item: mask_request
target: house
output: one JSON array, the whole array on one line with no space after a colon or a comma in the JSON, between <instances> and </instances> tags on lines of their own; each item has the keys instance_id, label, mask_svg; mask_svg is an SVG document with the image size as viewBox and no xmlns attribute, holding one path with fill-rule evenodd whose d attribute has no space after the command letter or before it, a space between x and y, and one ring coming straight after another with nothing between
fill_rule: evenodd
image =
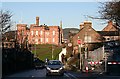
<instances>
[{"instance_id":1,"label":"house","mask_svg":"<svg viewBox=\"0 0 120 79\"><path fill-rule=\"evenodd\" d=\"M80 31L74 36L73 37L73 43L74 47L76 45L78 45L78 41L76 40L80 39L82 44L87 43L92 43L101 42L102 41L102 37L97 31L92 28L92 22L88 21L84 21L84 23L81 23L80 26Z\"/></svg>"},{"instance_id":2,"label":"house","mask_svg":"<svg viewBox=\"0 0 120 79\"><path fill-rule=\"evenodd\" d=\"M85 48L86 46L88 49L89 50L94 50L94 49L99 47L99 45L97 45L103 41L103 37L95 30L92 28L92 22L88 21L84 21L84 22L80 24L80 30L77 34L73 36L72 41L74 49L73 47L73 49L74 53L78 53L78 47L79 43L78 45L78 40L81 40L79 41L81 45L81 47Z\"/></svg>"},{"instance_id":3,"label":"house","mask_svg":"<svg viewBox=\"0 0 120 79\"><path fill-rule=\"evenodd\" d=\"M60 45L62 42L63 37L62 34L62 26L48 26L44 24L45 25L40 25L39 21L39 17L36 17L36 24L31 24L29 29L28 27L27 29L27 24L17 24L17 38L20 44L21 44L27 41L29 44L51 44Z\"/></svg>"},{"instance_id":4,"label":"house","mask_svg":"<svg viewBox=\"0 0 120 79\"><path fill-rule=\"evenodd\" d=\"M5 33L2 35L2 38L3 48L14 48L15 46L15 38L16 40L15 36L16 37L15 33L17 32L15 31L9 31Z\"/></svg>"},{"instance_id":5,"label":"house","mask_svg":"<svg viewBox=\"0 0 120 79\"><path fill-rule=\"evenodd\" d=\"M98 33L99 33L104 37L106 42L110 41L114 41L119 39L120 35L119 33L120 31L118 27L111 21L109 21L107 26L101 31L98 31Z\"/></svg>"}]
</instances>

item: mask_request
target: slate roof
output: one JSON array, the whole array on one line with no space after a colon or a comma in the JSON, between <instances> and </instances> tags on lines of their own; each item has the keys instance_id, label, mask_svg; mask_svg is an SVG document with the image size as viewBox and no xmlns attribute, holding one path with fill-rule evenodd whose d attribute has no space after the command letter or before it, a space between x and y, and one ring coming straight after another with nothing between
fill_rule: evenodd
<instances>
[{"instance_id":1,"label":"slate roof","mask_svg":"<svg viewBox=\"0 0 120 79\"><path fill-rule=\"evenodd\" d=\"M119 32L117 31L97 31L100 35L105 36L118 36L119 34Z\"/></svg>"}]
</instances>

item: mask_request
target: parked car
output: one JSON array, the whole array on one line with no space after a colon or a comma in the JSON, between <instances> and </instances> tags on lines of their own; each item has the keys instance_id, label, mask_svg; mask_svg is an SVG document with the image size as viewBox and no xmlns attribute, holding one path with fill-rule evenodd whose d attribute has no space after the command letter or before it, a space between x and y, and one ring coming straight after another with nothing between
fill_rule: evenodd
<instances>
[{"instance_id":1,"label":"parked car","mask_svg":"<svg viewBox=\"0 0 120 79\"><path fill-rule=\"evenodd\" d=\"M60 62L62 61L56 60L49 60L46 65L46 75L52 75L50 74L55 75L57 74L58 75L64 75L64 68L62 63Z\"/></svg>"},{"instance_id":2,"label":"parked car","mask_svg":"<svg viewBox=\"0 0 120 79\"><path fill-rule=\"evenodd\" d=\"M39 59L40 58L35 58L34 61L34 65L35 69L41 69L45 68L45 62Z\"/></svg>"}]
</instances>

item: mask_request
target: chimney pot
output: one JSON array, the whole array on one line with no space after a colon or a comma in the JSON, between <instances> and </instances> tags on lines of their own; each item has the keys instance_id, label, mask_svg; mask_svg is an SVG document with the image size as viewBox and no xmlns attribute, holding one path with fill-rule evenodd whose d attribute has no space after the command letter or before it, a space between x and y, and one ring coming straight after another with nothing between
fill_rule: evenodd
<instances>
[{"instance_id":1,"label":"chimney pot","mask_svg":"<svg viewBox=\"0 0 120 79\"><path fill-rule=\"evenodd\" d=\"M108 25L113 25L113 23L110 19L110 21L108 21Z\"/></svg>"},{"instance_id":2,"label":"chimney pot","mask_svg":"<svg viewBox=\"0 0 120 79\"><path fill-rule=\"evenodd\" d=\"M84 27L89 26L93 27L92 26L92 22L90 21L84 21Z\"/></svg>"},{"instance_id":3,"label":"chimney pot","mask_svg":"<svg viewBox=\"0 0 120 79\"><path fill-rule=\"evenodd\" d=\"M84 26L84 23L80 23L80 28L81 30Z\"/></svg>"}]
</instances>

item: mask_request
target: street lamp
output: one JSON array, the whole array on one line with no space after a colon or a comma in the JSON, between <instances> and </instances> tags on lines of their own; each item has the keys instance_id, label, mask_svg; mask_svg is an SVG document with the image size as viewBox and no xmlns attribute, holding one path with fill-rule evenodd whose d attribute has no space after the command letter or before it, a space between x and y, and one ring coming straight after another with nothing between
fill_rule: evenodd
<instances>
[{"instance_id":1,"label":"street lamp","mask_svg":"<svg viewBox=\"0 0 120 79\"><path fill-rule=\"evenodd\" d=\"M36 41L34 36L33 40L34 38L34 42L35 52L34 57L36 57Z\"/></svg>"},{"instance_id":2,"label":"street lamp","mask_svg":"<svg viewBox=\"0 0 120 79\"><path fill-rule=\"evenodd\" d=\"M53 43L52 46L52 61L53 59L53 53L54 49L53 48Z\"/></svg>"}]
</instances>

